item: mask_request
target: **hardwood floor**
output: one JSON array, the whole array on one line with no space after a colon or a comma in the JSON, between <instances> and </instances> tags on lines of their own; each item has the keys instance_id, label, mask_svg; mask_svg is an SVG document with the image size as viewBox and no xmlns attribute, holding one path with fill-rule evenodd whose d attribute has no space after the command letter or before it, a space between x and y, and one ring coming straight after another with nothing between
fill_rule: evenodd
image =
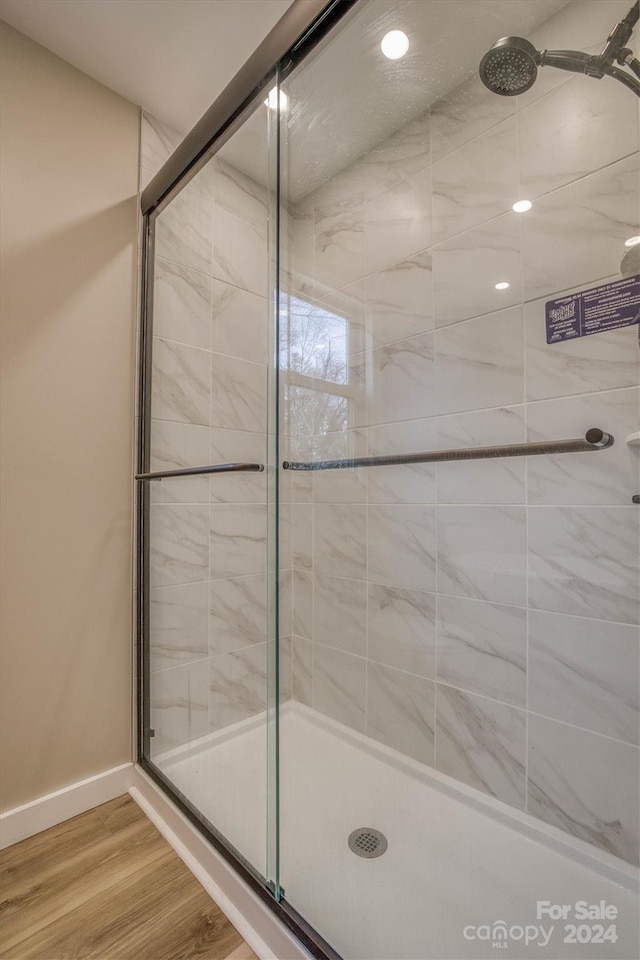
<instances>
[{"instance_id":1,"label":"hardwood floor","mask_svg":"<svg viewBox=\"0 0 640 960\"><path fill-rule=\"evenodd\" d=\"M15 960L184 960L257 960L253 952L130 796L122 796L0 852L0 957Z\"/></svg>"}]
</instances>

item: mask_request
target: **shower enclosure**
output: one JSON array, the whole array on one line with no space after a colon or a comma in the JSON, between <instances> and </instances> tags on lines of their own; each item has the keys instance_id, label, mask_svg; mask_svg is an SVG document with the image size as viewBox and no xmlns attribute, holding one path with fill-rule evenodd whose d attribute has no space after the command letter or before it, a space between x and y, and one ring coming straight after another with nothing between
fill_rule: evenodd
<instances>
[{"instance_id":1,"label":"shower enclosure","mask_svg":"<svg viewBox=\"0 0 640 960\"><path fill-rule=\"evenodd\" d=\"M639 102L631 83L546 68L518 95L497 96L477 72L485 54L502 37L525 38L535 51L574 49L594 58L629 9L629 0L299 0L159 171L163 129L149 119L143 125L144 274L141 342L138 488L139 762L316 956L352 960L478 960L485 957L635 958L638 954L639 750L640 240ZM386 56L380 42L393 30L409 40L403 56Z\"/></svg>"}]
</instances>

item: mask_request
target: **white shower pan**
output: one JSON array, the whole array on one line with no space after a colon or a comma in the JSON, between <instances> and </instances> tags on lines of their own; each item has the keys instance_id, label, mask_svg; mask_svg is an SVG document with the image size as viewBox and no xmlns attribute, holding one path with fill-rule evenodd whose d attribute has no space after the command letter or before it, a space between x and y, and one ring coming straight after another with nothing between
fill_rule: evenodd
<instances>
[{"instance_id":1,"label":"white shower pan","mask_svg":"<svg viewBox=\"0 0 640 960\"><path fill-rule=\"evenodd\" d=\"M591 960L635 960L640 955L638 925L638 873L633 867L558 830L407 758L299 704L287 703L281 711L281 881L287 899L346 960L482 960L486 957ZM156 764L259 871L266 873L266 723L263 715L155 758ZM389 845L383 856L369 860L355 855L348 847L348 836L358 827L370 827L383 833ZM579 916L589 911L605 915L603 919Z\"/></svg>"}]
</instances>

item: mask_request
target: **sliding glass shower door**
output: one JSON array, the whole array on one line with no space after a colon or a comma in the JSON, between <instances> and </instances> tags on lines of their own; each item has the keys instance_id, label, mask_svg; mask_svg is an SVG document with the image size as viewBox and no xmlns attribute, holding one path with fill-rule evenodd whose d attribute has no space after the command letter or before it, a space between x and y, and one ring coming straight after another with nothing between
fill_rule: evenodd
<instances>
[{"instance_id":1,"label":"sliding glass shower door","mask_svg":"<svg viewBox=\"0 0 640 960\"><path fill-rule=\"evenodd\" d=\"M640 182L637 95L610 76L600 80L547 67L525 73L514 42L483 60L499 37L522 37L537 50L570 48L597 54L630 2L511 2L507 0L368 0L355 6L320 46L281 83L287 107L281 119L282 194L288 209L287 260L282 271L281 372L293 530L292 700L280 708L281 878L288 900L348 960L432 960L491 957L635 957L638 953L639 464L638 431L640 366L638 343ZM499 80L522 86L515 97L496 93ZM576 317L583 306L594 319L578 329Z\"/></svg>"},{"instance_id":2,"label":"sliding glass shower door","mask_svg":"<svg viewBox=\"0 0 640 960\"><path fill-rule=\"evenodd\" d=\"M145 461L140 482L145 501L145 713L142 719L146 754L151 768L259 878L274 878L273 834L274 789L275 619L273 464L272 382L268 362L273 349L273 276L269 230L274 221L268 132L269 112L260 99L248 113L241 127L203 168L156 214L150 225L153 236L152 290L148 290Z\"/></svg>"}]
</instances>

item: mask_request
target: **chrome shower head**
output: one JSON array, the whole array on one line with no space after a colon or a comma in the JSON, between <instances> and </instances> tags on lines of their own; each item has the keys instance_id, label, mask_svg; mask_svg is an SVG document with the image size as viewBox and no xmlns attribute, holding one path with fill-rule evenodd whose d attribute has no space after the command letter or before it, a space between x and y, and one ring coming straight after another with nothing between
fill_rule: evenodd
<instances>
[{"instance_id":1,"label":"chrome shower head","mask_svg":"<svg viewBox=\"0 0 640 960\"><path fill-rule=\"evenodd\" d=\"M498 40L482 58L479 68L480 77L485 86L494 93L503 96L515 96L528 90L536 80L540 54L528 40L520 37L505 37Z\"/></svg>"}]
</instances>

